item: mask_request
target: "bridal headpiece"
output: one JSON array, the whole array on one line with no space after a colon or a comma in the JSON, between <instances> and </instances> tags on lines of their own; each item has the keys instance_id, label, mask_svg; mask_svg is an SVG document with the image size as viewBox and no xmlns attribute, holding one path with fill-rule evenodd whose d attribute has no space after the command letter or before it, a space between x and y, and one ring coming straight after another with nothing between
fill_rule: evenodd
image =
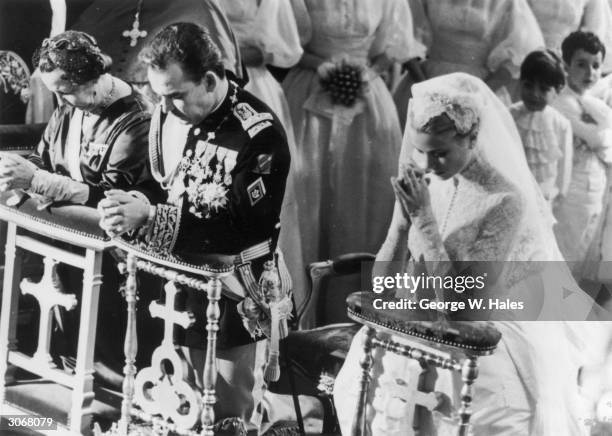
<instances>
[{"instance_id":1,"label":"bridal headpiece","mask_svg":"<svg viewBox=\"0 0 612 436\"><path fill-rule=\"evenodd\" d=\"M428 124L431 119L444 114L452 121L458 133L464 135L476 131L479 125L484 103L477 95L477 89L473 89L473 84L468 80L463 80L460 74L451 77L447 76L414 85L413 90L413 97L409 103L408 116L411 126L417 130L421 130Z\"/></svg>"}]
</instances>

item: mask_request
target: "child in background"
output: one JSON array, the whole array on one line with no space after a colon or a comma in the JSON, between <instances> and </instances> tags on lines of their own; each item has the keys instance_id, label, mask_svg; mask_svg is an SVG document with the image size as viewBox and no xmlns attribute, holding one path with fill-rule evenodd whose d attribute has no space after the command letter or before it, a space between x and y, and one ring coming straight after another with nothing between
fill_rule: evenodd
<instances>
[{"instance_id":1,"label":"child in background","mask_svg":"<svg viewBox=\"0 0 612 436\"><path fill-rule=\"evenodd\" d=\"M577 31L570 34L563 42L562 47L563 59L567 73L567 85L553 103L554 107L570 120L574 136L574 155L571 181L566 197L561 201L556 213L558 224L556 229L557 239L561 250L567 261L578 262L573 269L577 280L589 278L587 271L593 267L589 261L600 259L600 251L593 256L591 246L599 245L598 236L607 184L607 170L612 160L612 110L602 101L594 97L587 92L600 79L603 60L605 56L605 47L596 35L590 32Z\"/></svg>"},{"instance_id":2,"label":"child in background","mask_svg":"<svg viewBox=\"0 0 612 436\"><path fill-rule=\"evenodd\" d=\"M561 59L552 50L539 50L530 53L522 63L520 73L520 90L521 100L509 108L520 133L529 167L539 185L544 196L551 204L566 195L571 178L573 148L571 124L565 117L550 105L565 85L565 75Z\"/></svg>"}]
</instances>

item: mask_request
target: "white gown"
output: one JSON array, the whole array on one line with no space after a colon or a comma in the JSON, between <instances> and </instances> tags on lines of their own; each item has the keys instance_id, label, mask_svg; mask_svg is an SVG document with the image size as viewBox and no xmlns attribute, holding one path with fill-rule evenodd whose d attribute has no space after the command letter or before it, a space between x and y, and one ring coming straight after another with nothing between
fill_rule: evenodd
<instances>
[{"instance_id":1,"label":"white gown","mask_svg":"<svg viewBox=\"0 0 612 436\"><path fill-rule=\"evenodd\" d=\"M474 436L536 435L541 436L574 436L588 433L590 404L581 398L576 381L580 365L602 362L606 331L597 323L559 321L565 319L586 320L594 302L578 288L557 247L552 230L552 218L527 165L518 132L509 113L483 82L471 76L459 73L439 77L414 85L415 96L409 109L411 129L418 128L437 115L446 114L460 128L471 129L478 123L478 131L473 160L458 174L446 181L433 177L428 186L432 206L413 218L408 234L408 250L412 259L422 259L428 275L446 277L450 261L475 262L504 261L499 277L488 279L487 289L516 301L525 301L525 319L554 320L558 322L519 321L518 316L511 320L494 322L503 336L494 355L479 359L479 374L474 386L472 425ZM377 349L374 357L373 380L367 401L367 417L369 435L411 435L414 386L420 370L417 362ZM359 363L362 355L361 333L354 341L335 385L334 396L343 434L348 434L355 410L361 370ZM376 259L380 261L400 260L396 250L406 236L394 227ZM449 371L438 371L440 378L437 390L447 393L457 404L460 375L454 372L452 381L441 379ZM406 134L401 160L411 157L411 135ZM413 262L409 261L407 271L411 270ZM394 335L393 340L403 341Z\"/></svg>"},{"instance_id":2,"label":"white gown","mask_svg":"<svg viewBox=\"0 0 612 436\"><path fill-rule=\"evenodd\" d=\"M323 91L316 71L297 66L290 71L283 84L289 104L296 136L299 160L303 163L300 209L301 238L306 262L326 259L349 252L375 252L383 241L386 227L391 216L393 195L388 178L395 173L401 144L401 131L391 96L382 79L371 71L366 72L369 78L364 94L353 107L332 104L329 95ZM411 57L414 43L409 10L404 0L345 0L341 1L306 0L296 15L298 27L306 33L303 37L306 52L328 60L346 57L352 61L365 64L383 53L394 59L402 61Z\"/></svg>"},{"instance_id":3,"label":"white gown","mask_svg":"<svg viewBox=\"0 0 612 436\"><path fill-rule=\"evenodd\" d=\"M289 68L297 64L303 52L296 23L290 3L286 0L223 0L218 3L225 13L231 25L240 47L249 46L257 47L262 53L265 65L257 66L247 66L249 81L245 88L270 106L283 124L288 134L294 135L289 112L284 92L279 84L265 67L267 65L284 68Z\"/></svg>"},{"instance_id":4,"label":"white gown","mask_svg":"<svg viewBox=\"0 0 612 436\"><path fill-rule=\"evenodd\" d=\"M517 128L521 137L528 165L540 187L545 198L552 204L557 195L566 196L571 178L573 151L573 139L571 125L569 121L553 107L547 105L542 111L531 111L527 109L522 101L512 105L509 109L516 123Z\"/></svg>"},{"instance_id":5,"label":"white gown","mask_svg":"<svg viewBox=\"0 0 612 436\"><path fill-rule=\"evenodd\" d=\"M509 71L514 79L518 78L522 61L528 53L543 46L543 40L539 27L531 10L525 0L408 0L414 17L416 38L427 47L427 58L423 66L426 77L430 78L454 72L465 72L484 80L492 73L502 67ZM406 74L393 92L393 96L402 124L404 123L413 78ZM512 89L500 90L500 94L509 100ZM508 83L505 88L512 88L514 84Z\"/></svg>"},{"instance_id":6,"label":"white gown","mask_svg":"<svg viewBox=\"0 0 612 436\"><path fill-rule=\"evenodd\" d=\"M472 422L475 435L487 436L536 434L540 436L579 435L586 429L581 427L578 389L572 387L580 365L579 356L585 349L581 344L569 341L570 330L556 323L497 322L496 326L502 333L502 341L493 355L479 359L479 376L475 384ZM541 248L518 226L522 219L521 195L516 188L484 163L475 161L453 181L431 181L430 188L433 217L414 223L409 233L408 246L412 256L429 260L449 259L480 261L520 259L524 261L542 258ZM367 420L372 435L410 435L414 392L407 390L421 370L417 362L377 349L373 374L374 383L369 391ZM343 368L337 378L335 388L336 405L343 433L348 434L355 408L360 371L359 360L362 353L359 335L354 341ZM512 296L526 295L552 275L544 274L533 279L528 271L516 271L512 262L507 262L503 275ZM448 389L449 396L458 400L458 392ZM534 432L533 428L546 428L545 433ZM456 385L458 376L446 385ZM565 381L556 379L556 375L565 376ZM438 227L446 225L439 234ZM438 371L442 379L445 371ZM554 336L554 345L549 345Z\"/></svg>"},{"instance_id":7,"label":"white gown","mask_svg":"<svg viewBox=\"0 0 612 436\"><path fill-rule=\"evenodd\" d=\"M610 12L606 0L527 0L540 26L547 48L554 50L561 54L561 44L564 38L572 32L580 29L593 32L602 40L607 47L611 41L608 28L610 21ZM604 62L604 71L611 71L612 63L607 56Z\"/></svg>"},{"instance_id":8,"label":"white gown","mask_svg":"<svg viewBox=\"0 0 612 436\"><path fill-rule=\"evenodd\" d=\"M547 47L560 52L561 44L564 38L570 33L580 29L590 31L596 34L602 39L606 33L607 17L607 10L606 0L527 0L540 26Z\"/></svg>"},{"instance_id":9,"label":"white gown","mask_svg":"<svg viewBox=\"0 0 612 436\"><path fill-rule=\"evenodd\" d=\"M607 177L608 168L612 161L612 109L599 99L587 94L580 96L566 86L552 105L571 121L574 138L574 154L572 176L567 195L556 212L558 223L556 230L558 243L566 260L575 262L573 269L576 277L597 280L598 272L597 263L601 258L602 253L612 261L608 242L603 248L600 243L602 222L602 214L608 202L605 196L608 190ZM585 122L585 113L591 118Z\"/></svg>"}]
</instances>

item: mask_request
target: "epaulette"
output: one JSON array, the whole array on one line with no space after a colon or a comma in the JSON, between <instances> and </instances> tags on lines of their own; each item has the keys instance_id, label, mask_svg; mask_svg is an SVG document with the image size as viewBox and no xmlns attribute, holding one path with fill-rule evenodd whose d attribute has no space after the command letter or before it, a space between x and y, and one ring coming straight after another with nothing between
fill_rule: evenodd
<instances>
[{"instance_id":1,"label":"epaulette","mask_svg":"<svg viewBox=\"0 0 612 436\"><path fill-rule=\"evenodd\" d=\"M267 112L257 112L249 103L241 102L234 106L233 113L240 122L243 128L249 135L252 138L258 133L265 128L272 126L273 117L271 113Z\"/></svg>"}]
</instances>

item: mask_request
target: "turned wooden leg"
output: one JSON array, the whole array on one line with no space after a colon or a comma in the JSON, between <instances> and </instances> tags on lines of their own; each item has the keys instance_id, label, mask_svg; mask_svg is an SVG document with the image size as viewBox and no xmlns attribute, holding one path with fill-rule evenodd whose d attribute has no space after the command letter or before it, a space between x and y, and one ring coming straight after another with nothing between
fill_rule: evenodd
<instances>
[{"instance_id":1,"label":"turned wooden leg","mask_svg":"<svg viewBox=\"0 0 612 436\"><path fill-rule=\"evenodd\" d=\"M352 423L351 434L353 436L366 436L366 413L368 389L371 376L370 372L373 364L373 360L372 351L374 346L373 342L376 332L373 328L367 327L362 341L362 345L364 354L360 361L360 365L362 370L361 374L360 387L357 409Z\"/></svg>"},{"instance_id":2,"label":"turned wooden leg","mask_svg":"<svg viewBox=\"0 0 612 436\"><path fill-rule=\"evenodd\" d=\"M21 275L21 256L16 256L16 225L10 221L8 224L3 285L2 306L0 317L0 405L4 402L6 389L6 385L14 381L13 375L15 368L10 366L8 362L9 353L16 349L16 331L18 316L19 278Z\"/></svg>"},{"instance_id":3,"label":"turned wooden leg","mask_svg":"<svg viewBox=\"0 0 612 436\"><path fill-rule=\"evenodd\" d=\"M422 436L435 434L432 412L425 406L417 403L415 406L413 422L413 429L415 432L415 436ZM435 386L438 376L437 370L436 366L428 362L421 360L420 362L422 370L419 375L417 387L419 392L430 393L435 391Z\"/></svg>"},{"instance_id":4,"label":"turned wooden leg","mask_svg":"<svg viewBox=\"0 0 612 436\"><path fill-rule=\"evenodd\" d=\"M127 277L125 292L125 296L127 304L127 325L124 349L125 357L125 364L123 372L125 376L122 387L123 397L121 408L121 417L119 423L119 430L121 434L127 435L130 419L131 410L134 394L135 378L136 372L135 361L137 350L136 313L136 277L137 269L136 265L137 259L131 252L127 257L126 263Z\"/></svg>"},{"instance_id":5,"label":"turned wooden leg","mask_svg":"<svg viewBox=\"0 0 612 436\"><path fill-rule=\"evenodd\" d=\"M478 375L478 364L476 356L467 356L467 357L462 366L462 376L463 386L461 392L461 407L459 411L459 414L461 421L460 427L458 431L458 436L468 436L469 422L472 414L471 405L473 398L473 385Z\"/></svg>"},{"instance_id":6,"label":"turned wooden leg","mask_svg":"<svg viewBox=\"0 0 612 436\"><path fill-rule=\"evenodd\" d=\"M100 289L102 282L102 262L103 252L87 249L85 257L86 261L84 270L82 298L76 367L75 368L75 380L72 395L72 404L70 416L70 429L76 433L81 433L89 430L91 417L90 406L94 399L93 384L95 337L96 339L98 305Z\"/></svg>"},{"instance_id":7,"label":"turned wooden leg","mask_svg":"<svg viewBox=\"0 0 612 436\"><path fill-rule=\"evenodd\" d=\"M207 346L203 378L203 407L201 416L202 430L202 435L207 436L214 436L213 428L215 420L214 406L216 402L216 392L215 392L217 376L216 355L216 351L217 333L219 329L218 323L220 315L220 311L218 301L220 300L222 284L219 278L211 278L207 287L207 294L208 304L206 312L207 322Z\"/></svg>"}]
</instances>

